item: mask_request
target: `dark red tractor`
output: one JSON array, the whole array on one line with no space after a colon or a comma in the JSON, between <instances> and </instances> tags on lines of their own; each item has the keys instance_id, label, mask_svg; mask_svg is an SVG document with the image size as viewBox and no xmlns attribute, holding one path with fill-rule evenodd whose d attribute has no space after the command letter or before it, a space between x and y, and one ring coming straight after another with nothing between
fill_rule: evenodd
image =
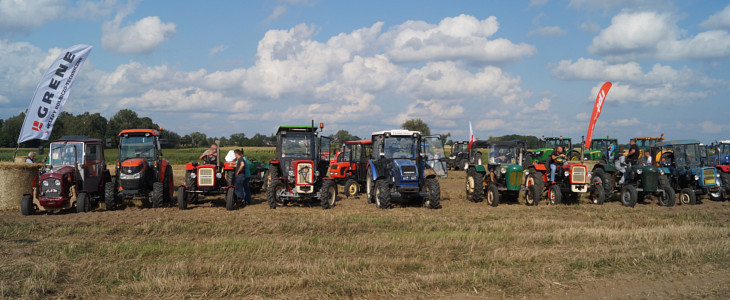
<instances>
[{"instance_id":1,"label":"dark red tractor","mask_svg":"<svg viewBox=\"0 0 730 300\"><path fill-rule=\"evenodd\" d=\"M345 189L345 193L348 197L353 196L359 193L366 182L367 174L367 165L372 153L372 142L369 138L365 140L349 141L343 143L342 149L330 163L329 175L340 185L344 185Z\"/></svg>"},{"instance_id":2,"label":"dark red tractor","mask_svg":"<svg viewBox=\"0 0 730 300\"><path fill-rule=\"evenodd\" d=\"M174 188L172 167L168 161L163 158L160 139L160 131L151 129L127 129L119 132L118 160L115 175L105 186L105 198L107 210L115 209L125 199L130 199L141 196L144 206L158 207L171 203Z\"/></svg>"},{"instance_id":3,"label":"dark red tractor","mask_svg":"<svg viewBox=\"0 0 730 300\"><path fill-rule=\"evenodd\" d=\"M24 194L21 200L21 213L26 216L39 211L52 211L75 207L77 212L87 212L91 209L98 206L99 202L104 201L104 185L111 180L110 173L107 169L101 140L88 138L83 136L65 136L60 139L51 143L48 165L42 168L32 190L32 194Z\"/></svg>"}]
</instances>

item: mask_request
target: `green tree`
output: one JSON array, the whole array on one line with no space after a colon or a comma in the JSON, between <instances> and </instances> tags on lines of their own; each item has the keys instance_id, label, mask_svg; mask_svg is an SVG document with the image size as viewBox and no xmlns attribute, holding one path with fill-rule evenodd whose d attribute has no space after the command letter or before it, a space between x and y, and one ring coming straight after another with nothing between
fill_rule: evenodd
<instances>
[{"instance_id":1,"label":"green tree","mask_svg":"<svg viewBox=\"0 0 730 300\"><path fill-rule=\"evenodd\" d=\"M451 135L450 131L449 133L445 134L439 134L439 138L441 141L443 146L444 145L445 145L447 141L447 140Z\"/></svg>"},{"instance_id":2,"label":"green tree","mask_svg":"<svg viewBox=\"0 0 730 300\"><path fill-rule=\"evenodd\" d=\"M189 135L191 139L191 146L194 147L207 147L208 145L208 139L206 135L202 133L198 132L194 132L189 134Z\"/></svg>"},{"instance_id":3,"label":"green tree","mask_svg":"<svg viewBox=\"0 0 730 300\"><path fill-rule=\"evenodd\" d=\"M235 133L230 135L229 142L230 146L240 147L243 146L246 139L246 137L244 133Z\"/></svg>"},{"instance_id":4,"label":"green tree","mask_svg":"<svg viewBox=\"0 0 730 300\"><path fill-rule=\"evenodd\" d=\"M415 131L419 131L424 135L431 135L430 130L427 124L419 118L417 119L411 119L406 121L402 124L402 128L408 130Z\"/></svg>"},{"instance_id":5,"label":"green tree","mask_svg":"<svg viewBox=\"0 0 730 300\"><path fill-rule=\"evenodd\" d=\"M347 141L359 140L361 138L350 134L347 130L341 129L336 133L332 135L328 136L332 139L332 142L336 144L340 144Z\"/></svg>"}]
</instances>

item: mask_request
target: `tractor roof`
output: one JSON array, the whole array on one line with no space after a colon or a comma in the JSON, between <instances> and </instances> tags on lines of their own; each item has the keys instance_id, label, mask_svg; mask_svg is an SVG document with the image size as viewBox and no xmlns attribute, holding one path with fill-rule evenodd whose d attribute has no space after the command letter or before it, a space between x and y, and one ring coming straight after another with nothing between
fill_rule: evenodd
<instances>
[{"instance_id":1,"label":"tractor roof","mask_svg":"<svg viewBox=\"0 0 730 300\"><path fill-rule=\"evenodd\" d=\"M277 131L277 133L284 131L285 132L312 132L316 131L318 127L309 125L294 125L290 126L280 126Z\"/></svg>"},{"instance_id":2,"label":"tractor roof","mask_svg":"<svg viewBox=\"0 0 730 300\"><path fill-rule=\"evenodd\" d=\"M545 137L542 139L547 140L553 140L560 139L567 140L571 140L571 138L569 137L565 137L559 136L561 137Z\"/></svg>"},{"instance_id":3,"label":"tractor roof","mask_svg":"<svg viewBox=\"0 0 730 300\"><path fill-rule=\"evenodd\" d=\"M493 145L502 146L510 146L515 147L520 146L521 142L513 141L505 141L485 140L477 140L472 144L472 148L485 148Z\"/></svg>"},{"instance_id":4,"label":"tractor roof","mask_svg":"<svg viewBox=\"0 0 730 300\"><path fill-rule=\"evenodd\" d=\"M615 138L593 138L592 141L608 140L611 141L617 141L617 139Z\"/></svg>"},{"instance_id":5,"label":"tractor roof","mask_svg":"<svg viewBox=\"0 0 730 300\"><path fill-rule=\"evenodd\" d=\"M68 136L63 136L59 139L52 142L84 142L82 143L99 142L100 144L101 140L100 139L88 138L87 136L75 135L66 135Z\"/></svg>"},{"instance_id":6,"label":"tractor roof","mask_svg":"<svg viewBox=\"0 0 730 300\"><path fill-rule=\"evenodd\" d=\"M718 143L725 144L730 144L730 140L723 140L725 141L721 141Z\"/></svg>"},{"instance_id":7,"label":"tractor roof","mask_svg":"<svg viewBox=\"0 0 730 300\"><path fill-rule=\"evenodd\" d=\"M468 144L469 141L455 141L452 143L457 144Z\"/></svg>"},{"instance_id":8,"label":"tractor roof","mask_svg":"<svg viewBox=\"0 0 730 300\"><path fill-rule=\"evenodd\" d=\"M413 131L400 129L391 129L393 130L388 130L373 132L372 134L373 136L378 135L383 135L387 133L388 133L392 136L411 136L415 134L421 135L421 132L417 131Z\"/></svg>"},{"instance_id":9,"label":"tractor roof","mask_svg":"<svg viewBox=\"0 0 730 300\"><path fill-rule=\"evenodd\" d=\"M362 139L364 140L348 141L344 142L344 144L372 144L372 140L368 139Z\"/></svg>"},{"instance_id":10,"label":"tractor roof","mask_svg":"<svg viewBox=\"0 0 730 300\"><path fill-rule=\"evenodd\" d=\"M670 140L672 141L656 142L655 147L667 146L676 145L686 145L695 144L699 144L701 143L697 140Z\"/></svg>"},{"instance_id":11,"label":"tractor roof","mask_svg":"<svg viewBox=\"0 0 730 300\"><path fill-rule=\"evenodd\" d=\"M155 136L157 136L161 133L157 130L153 129L125 129L120 132L118 136L122 136L124 134L143 134L148 133Z\"/></svg>"},{"instance_id":12,"label":"tractor roof","mask_svg":"<svg viewBox=\"0 0 730 300\"><path fill-rule=\"evenodd\" d=\"M636 137L635 139L639 140L654 139L659 139L663 140L666 138L663 135L662 136L656 137Z\"/></svg>"}]
</instances>

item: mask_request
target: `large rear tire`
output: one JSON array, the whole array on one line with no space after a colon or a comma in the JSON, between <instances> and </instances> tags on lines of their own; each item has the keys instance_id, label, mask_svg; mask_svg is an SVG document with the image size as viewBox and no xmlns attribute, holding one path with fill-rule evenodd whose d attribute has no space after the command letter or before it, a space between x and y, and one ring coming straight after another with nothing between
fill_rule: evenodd
<instances>
[{"instance_id":1,"label":"large rear tire","mask_svg":"<svg viewBox=\"0 0 730 300\"><path fill-rule=\"evenodd\" d=\"M386 180L383 179L375 181L376 190L375 191L375 198L376 206L381 209L387 209L391 208L391 199L390 188Z\"/></svg>"},{"instance_id":2,"label":"large rear tire","mask_svg":"<svg viewBox=\"0 0 730 300\"><path fill-rule=\"evenodd\" d=\"M109 182L105 183L104 190L104 200L106 208L109 211L114 210L117 203L116 188L116 179L113 179Z\"/></svg>"},{"instance_id":3,"label":"large rear tire","mask_svg":"<svg viewBox=\"0 0 730 300\"><path fill-rule=\"evenodd\" d=\"M620 200L622 204L623 205L627 207L634 207L636 204L638 200L638 196L636 188L632 185L625 185L621 190L621 195Z\"/></svg>"},{"instance_id":4,"label":"large rear tire","mask_svg":"<svg viewBox=\"0 0 730 300\"><path fill-rule=\"evenodd\" d=\"M278 207L283 206L283 201L279 197L279 193L285 189L284 183L279 179L272 179L271 184L267 190L267 203L270 209L275 209Z\"/></svg>"},{"instance_id":5,"label":"large rear tire","mask_svg":"<svg viewBox=\"0 0 730 300\"><path fill-rule=\"evenodd\" d=\"M153 183L153 188L148 201L151 202L153 208L157 208L161 207L163 202L164 196L163 197L164 189L164 183L160 182L157 182Z\"/></svg>"},{"instance_id":6,"label":"large rear tire","mask_svg":"<svg viewBox=\"0 0 730 300\"><path fill-rule=\"evenodd\" d=\"M76 211L79 213L84 213L89 211L90 205L89 201L90 201L88 193L82 192L77 195L76 207Z\"/></svg>"},{"instance_id":7,"label":"large rear tire","mask_svg":"<svg viewBox=\"0 0 730 300\"><path fill-rule=\"evenodd\" d=\"M353 179L348 179L346 182L344 187L345 191L345 195L348 197L356 196L358 194L359 190L359 184Z\"/></svg>"},{"instance_id":8,"label":"large rear tire","mask_svg":"<svg viewBox=\"0 0 730 300\"><path fill-rule=\"evenodd\" d=\"M235 203L235 195L234 188L228 188L226 192L226 210L230 211L234 209Z\"/></svg>"},{"instance_id":9,"label":"large rear tire","mask_svg":"<svg viewBox=\"0 0 730 300\"><path fill-rule=\"evenodd\" d=\"M375 203L375 194L376 194L375 190L376 188L374 180L372 178L372 172L369 168L367 172L366 185L366 193L367 203L370 204Z\"/></svg>"},{"instance_id":10,"label":"large rear tire","mask_svg":"<svg viewBox=\"0 0 730 300\"><path fill-rule=\"evenodd\" d=\"M499 205L500 201L500 195L497 187L494 183L490 183L487 188L486 195L487 200L487 204L493 207L495 207Z\"/></svg>"},{"instance_id":11,"label":"large rear tire","mask_svg":"<svg viewBox=\"0 0 730 300\"><path fill-rule=\"evenodd\" d=\"M724 200L730 200L730 173L720 172L721 184L722 182L722 187L724 190Z\"/></svg>"},{"instance_id":12,"label":"large rear tire","mask_svg":"<svg viewBox=\"0 0 730 300\"><path fill-rule=\"evenodd\" d=\"M336 183L332 180L324 180L320 191L319 196L320 204L323 209L329 209L334 207L336 199L337 193L337 187Z\"/></svg>"},{"instance_id":13,"label":"large rear tire","mask_svg":"<svg viewBox=\"0 0 730 300\"><path fill-rule=\"evenodd\" d=\"M695 205L696 203L696 196L693 190L689 188L684 188L680 190L679 199L680 197L680 204L685 205Z\"/></svg>"},{"instance_id":14,"label":"large rear tire","mask_svg":"<svg viewBox=\"0 0 730 300\"><path fill-rule=\"evenodd\" d=\"M548 196L549 204L552 205L557 205L561 204L562 200L562 193L558 184L554 184L552 185L551 185L548 192Z\"/></svg>"},{"instance_id":15,"label":"large rear tire","mask_svg":"<svg viewBox=\"0 0 730 300\"><path fill-rule=\"evenodd\" d=\"M441 209L440 200L440 184L436 178L427 178L426 181L426 200L423 205L430 209Z\"/></svg>"},{"instance_id":16,"label":"large rear tire","mask_svg":"<svg viewBox=\"0 0 730 300\"><path fill-rule=\"evenodd\" d=\"M187 199L187 194L186 190L184 186L179 186L177 192L177 196L178 208L182 210L186 209L188 204Z\"/></svg>"},{"instance_id":17,"label":"large rear tire","mask_svg":"<svg viewBox=\"0 0 730 300\"><path fill-rule=\"evenodd\" d=\"M467 199L472 202L482 202L483 200L484 189L483 184L483 174L479 173L475 169L471 168L468 172L466 179L466 191Z\"/></svg>"},{"instance_id":18,"label":"large rear tire","mask_svg":"<svg viewBox=\"0 0 730 300\"><path fill-rule=\"evenodd\" d=\"M174 192L173 175L172 167L168 165L166 168L164 181L163 192L163 202L168 204L172 202Z\"/></svg>"},{"instance_id":19,"label":"large rear tire","mask_svg":"<svg viewBox=\"0 0 730 300\"><path fill-rule=\"evenodd\" d=\"M21 213L26 216L34 214L35 212L33 201L33 198L31 194L24 194L21 199Z\"/></svg>"}]
</instances>

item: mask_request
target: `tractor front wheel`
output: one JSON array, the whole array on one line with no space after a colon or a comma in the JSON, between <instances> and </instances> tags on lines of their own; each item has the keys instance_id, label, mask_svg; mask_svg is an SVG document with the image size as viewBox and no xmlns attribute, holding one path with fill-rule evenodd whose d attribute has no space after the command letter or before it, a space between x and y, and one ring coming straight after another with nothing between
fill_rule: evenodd
<instances>
[{"instance_id":1,"label":"tractor front wheel","mask_svg":"<svg viewBox=\"0 0 730 300\"><path fill-rule=\"evenodd\" d=\"M323 209L329 209L334 207L336 199L337 193L337 188L336 183L332 180L325 180L322 185L321 189L319 193L320 203Z\"/></svg>"},{"instance_id":2,"label":"tractor front wheel","mask_svg":"<svg viewBox=\"0 0 730 300\"><path fill-rule=\"evenodd\" d=\"M104 190L104 200L106 208L106 210L111 211L109 210L114 210L117 203L116 202L116 179L113 179L109 182L105 183Z\"/></svg>"},{"instance_id":3,"label":"tractor front wheel","mask_svg":"<svg viewBox=\"0 0 730 300\"><path fill-rule=\"evenodd\" d=\"M150 194L149 198L148 203L151 202L153 208L157 208L161 207L164 197L163 195L164 191L164 183L160 182L157 182L153 183L153 188L151 193Z\"/></svg>"},{"instance_id":4,"label":"tractor front wheel","mask_svg":"<svg viewBox=\"0 0 730 300\"><path fill-rule=\"evenodd\" d=\"M76 208L76 209L78 213L87 212L89 211L90 204L89 203L89 196L86 192L82 192L77 195Z\"/></svg>"},{"instance_id":5,"label":"tractor front wheel","mask_svg":"<svg viewBox=\"0 0 730 300\"><path fill-rule=\"evenodd\" d=\"M527 190L525 194L525 201L527 206L537 206L539 203L541 196L541 192L543 192L539 189L538 185L533 184L528 186L527 185Z\"/></svg>"},{"instance_id":6,"label":"tractor front wheel","mask_svg":"<svg viewBox=\"0 0 730 300\"><path fill-rule=\"evenodd\" d=\"M557 205L561 204L562 200L562 193L558 184L555 184L550 186L548 193L548 198L550 206L551 205Z\"/></svg>"},{"instance_id":7,"label":"tractor front wheel","mask_svg":"<svg viewBox=\"0 0 730 300\"><path fill-rule=\"evenodd\" d=\"M235 201L235 195L234 188L228 188L226 192L226 210L230 211L234 209Z\"/></svg>"},{"instance_id":8,"label":"tractor front wheel","mask_svg":"<svg viewBox=\"0 0 730 300\"><path fill-rule=\"evenodd\" d=\"M469 169L466 179L466 191L467 199L472 202L479 202L483 201L483 195L484 191L483 184L483 174L475 171L477 170L473 169Z\"/></svg>"},{"instance_id":9,"label":"tractor front wheel","mask_svg":"<svg viewBox=\"0 0 730 300\"><path fill-rule=\"evenodd\" d=\"M696 196L693 190L689 188L684 188L680 190L680 204L685 205L695 205L696 203Z\"/></svg>"},{"instance_id":10,"label":"tractor front wheel","mask_svg":"<svg viewBox=\"0 0 730 300\"><path fill-rule=\"evenodd\" d=\"M177 192L177 196L178 208L182 210L186 209L187 207L187 199L186 190L184 186L179 186Z\"/></svg>"},{"instance_id":11,"label":"tractor front wheel","mask_svg":"<svg viewBox=\"0 0 730 300\"><path fill-rule=\"evenodd\" d=\"M621 196L620 200L622 204L623 205L627 207L634 207L636 204L638 200L638 194L636 188L632 185L625 185L621 190Z\"/></svg>"},{"instance_id":12,"label":"tractor front wheel","mask_svg":"<svg viewBox=\"0 0 730 300\"><path fill-rule=\"evenodd\" d=\"M352 179L348 179L345 184L345 194L347 197L351 197L357 195L359 188L358 182Z\"/></svg>"},{"instance_id":13,"label":"tractor front wheel","mask_svg":"<svg viewBox=\"0 0 730 300\"><path fill-rule=\"evenodd\" d=\"M424 201L424 206L430 209L441 209L440 200L440 184L436 178L427 178L426 181L426 201Z\"/></svg>"},{"instance_id":14,"label":"tractor front wheel","mask_svg":"<svg viewBox=\"0 0 730 300\"><path fill-rule=\"evenodd\" d=\"M284 191L285 187L283 182L279 179L272 179L271 184L267 190L267 202L270 209L275 209L283 205L282 201L279 197L280 192Z\"/></svg>"},{"instance_id":15,"label":"tractor front wheel","mask_svg":"<svg viewBox=\"0 0 730 300\"><path fill-rule=\"evenodd\" d=\"M375 193L376 195L375 188L376 188L374 182L372 178L372 172L369 168L367 172L366 185L366 192L367 204L371 204L375 202Z\"/></svg>"},{"instance_id":16,"label":"tractor front wheel","mask_svg":"<svg viewBox=\"0 0 730 300\"><path fill-rule=\"evenodd\" d=\"M493 183L490 183L487 188L487 204L493 207L499 206L500 196L497 186Z\"/></svg>"},{"instance_id":17,"label":"tractor front wheel","mask_svg":"<svg viewBox=\"0 0 730 300\"><path fill-rule=\"evenodd\" d=\"M168 204L172 201L174 189L173 182L173 174L172 167L168 165L166 168L164 181L163 192L163 202Z\"/></svg>"},{"instance_id":18,"label":"tractor front wheel","mask_svg":"<svg viewBox=\"0 0 730 300\"><path fill-rule=\"evenodd\" d=\"M592 203L598 205L602 205L604 202L606 197L605 192L603 188L602 182L594 182L592 191L590 193L590 198Z\"/></svg>"},{"instance_id":19,"label":"tractor front wheel","mask_svg":"<svg viewBox=\"0 0 730 300\"><path fill-rule=\"evenodd\" d=\"M670 207L675 205L676 197L676 196L675 192L673 188L667 184L659 187L664 191L664 193L660 193L658 200L658 202L661 206Z\"/></svg>"},{"instance_id":20,"label":"tractor front wheel","mask_svg":"<svg viewBox=\"0 0 730 300\"><path fill-rule=\"evenodd\" d=\"M375 183L376 190L375 191L375 198L376 206L381 209L387 209L391 208L391 199L390 188L386 180L382 179L380 180L376 180Z\"/></svg>"},{"instance_id":21,"label":"tractor front wheel","mask_svg":"<svg viewBox=\"0 0 730 300\"><path fill-rule=\"evenodd\" d=\"M26 216L31 215L35 213L35 208L33 203L33 199L32 195L28 194L24 194L21 199L21 213Z\"/></svg>"}]
</instances>

